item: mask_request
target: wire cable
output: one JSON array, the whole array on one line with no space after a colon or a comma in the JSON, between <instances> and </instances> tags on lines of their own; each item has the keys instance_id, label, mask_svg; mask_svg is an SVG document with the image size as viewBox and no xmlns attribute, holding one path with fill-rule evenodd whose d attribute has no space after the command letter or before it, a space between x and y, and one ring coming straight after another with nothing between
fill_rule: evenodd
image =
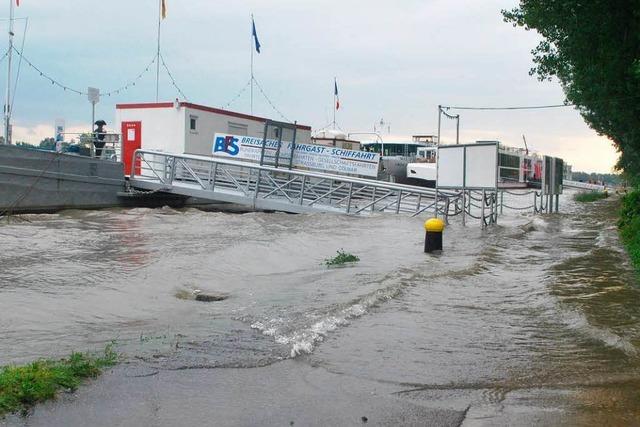
<instances>
[{"instance_id":1,"label":"wire cable","mask_svg":"<svg viewBox=\"0 0 640 427\"><path fill-rule=\"evenodd\" d=\"M21 73L21 67L23 60L21 55L18 65L15 82L11 101L10 110L11 114L13 114L15 99L17 91L19 78ZM25 18L25 22L22 41L20 51L24 53L24 48L26 40L26 34L28 26L28 18Z\"/></svg>"},{"instance_id":2,"label":"wire cable","mask_svg":"<svg viewBox=\"0 0 640 427\"><path fill-rule=\"evenodd\" d=\"M156 62L157 58L157 53L147 66L146 66L144 70L137 75L135 79L133 79L124 85L116 89L110 91L103 94L109 96L119 93L128 89L133 86L135 86L138 81L149 71L152 65Z\"/></svg>"},{"instance_id":3,"label":"wire cable","mask_svg":"<svg viewBox=\"0 0 640 427\"><path fill-rule=\"evenodd\" d=\"M70 87L66 85L59 82L44 72L25 57L23 53L18 50L13 46L13 50L32 68L39 72L40 76L50 81L52 85L56 85L63 89L63 90L72 92L81 95L86 94L81 91Z\"/></svg>"},{"instance_id":4,"label":"wire cable","mask_svg":"<svg viewBox=\"0 0 640 427\"><path fill-rule=\"evenodd\" d=\"M543 109L555 108L570 107L575 107L575 104L554 104L552 105L530 106L519 106L497 107L483 107L449 106L442 106L442 109L471 110L489 110L493 111L506 110L520 110Z\"/></svg>"},{"instance_id":5,"label":"wire cable","mask_svg":"<svg viewBox=\"0 0 640 427\"><path fill-rule=\"evenodd\" d=\"M250 79L245 85L238 93L235 97L234 97L220 108L225 109L238 100L251 84L252 80Z\"/></svg>"},{"instance_id":6,"label":"wire cable","mask_svg":"<svg viewBox=\"0 0 640 427\"><path fill-rule=\"evenodd\" d=\"M177 84L173 76L165 62L164 58L161 53L160 56L160 60L163 67L166 71L172 83L172 84L178 92L180 96L184 99L188 101L188 99L186 96Z\"/></svg>"},{"instance_id":7,"label":"wire cable","mask_svg":"<svg viewBox=\"0 0 640 427\"><path fill-rule=\"evenodd\" d=\"M269 104L275 112L279 114L286 122L293 123L293 122L286 117L273 103L266 94L259 83L254 77L253 80L256 84L259 90Z\"/></svg>"},{"instance_id":8,"label":"wire cable","mask_svg":"<svg viewBox=\"0 0 640 427\"><path fill-rule=\"evenodd\" d=\"M8 55L9 51L9 49L7 49L7 50L1 58L0 56L0 63L4 61L4 59L6 59Z\"/></svg>"},{"instance_id":9,"label":"wire cable","mask_svg":"<svg viewBox=\"0 0 640 427\"><path fill-rule=\"evenodd\" d=\"M87 95L86 92L71 87L55 79L43 71L29 60L23 53L14 47L13 49L25 62L45 79L50 81L52 85L58 86L64 90L81 95ZM157 60L157 55L142 72L137 75L135 79L133 79L118 89L111 90L103 93L103 95L110 96L114 94L118 94L123 91L135 86L137 81L141 79L146 72L148 72L152 64Z\"/></svg>"},{"instance_id":10,"label":"wire cable","mask_svg":"<svg viewBox=\"0 0 640 427\"><path fill-rule=\"evenodd\" d=\"M441 107L440 112L447 118L454 120L459 118L459 115L451 115L444 111L443 110L443 109L448 108L454 108L452 107Z\"/></svg>"}]
</instances>

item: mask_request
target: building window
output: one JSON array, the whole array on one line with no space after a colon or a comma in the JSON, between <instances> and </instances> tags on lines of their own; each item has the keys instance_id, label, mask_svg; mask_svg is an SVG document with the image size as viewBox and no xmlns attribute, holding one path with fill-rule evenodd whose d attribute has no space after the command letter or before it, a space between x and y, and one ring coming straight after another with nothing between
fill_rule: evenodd
<instances>
[{"instance_id":1,"label":"building window","mask_svg":"<svg viewBox=\"0 0 640 427\"><path fill-rule=\"evenodd\" d=\"M197 130L197 121L198 117L193 115L191 115L190 118L190 131L192 132L196 132Z\"/></svg>"},{"instance_id":2,"label":"building window","mask_svg":"<svg viewBox=\"0 0 640 427\"><path fill-rule=\"evenodd\" d=\"M230 122L228 122L228 133L233 135L246 136L247 136L248 132L248 126L249 125Z\"/></svg>"}]
</instances>

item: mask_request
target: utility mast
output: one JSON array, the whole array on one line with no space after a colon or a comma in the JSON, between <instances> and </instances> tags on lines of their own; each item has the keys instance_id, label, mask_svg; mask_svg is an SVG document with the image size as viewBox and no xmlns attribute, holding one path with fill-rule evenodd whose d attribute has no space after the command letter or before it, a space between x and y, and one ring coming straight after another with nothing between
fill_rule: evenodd
<instances>
[{"instance_id":1,"label":"utility mast","mask_svg":"<svg viewBox=\"0 0 640 427\"><path fill-rule=\"evenodd\" d=\"M14 0L9 0L10 6L9 33L8 63L7 72L7 76L6 95L4 109L4 144L11 144L11 91L12 69L12 60L14 29Z\"/></svg>"},{"instance_id":2,"label":"utility mast","mask_svg":"<svg viewBox=\"0 0 640 427\"><path fill-rule=\"evenodd\" d=\"M529 153L529 152L526 139L524 133L522 136L524 142L526 154L527 156Z\"/></svg>"}]
</instances>

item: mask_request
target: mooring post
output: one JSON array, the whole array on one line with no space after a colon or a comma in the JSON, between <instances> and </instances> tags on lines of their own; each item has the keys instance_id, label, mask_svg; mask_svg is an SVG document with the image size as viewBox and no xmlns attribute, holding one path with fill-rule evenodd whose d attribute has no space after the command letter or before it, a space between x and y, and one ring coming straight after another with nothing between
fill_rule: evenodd
<instances>
[{"instance_id":1,"label":"mooring post","mask_svg":"<svg viewBox=\"0 0 640 427\"><path fill-rule=\"evenodd\" d=\"M442 251L442 239L443 231L445 227L445 223L443 220L436 218L431 218L424 223L425 233L425 239L424 252L429 253L435 251Z\"/></svg>"}]
</instances>

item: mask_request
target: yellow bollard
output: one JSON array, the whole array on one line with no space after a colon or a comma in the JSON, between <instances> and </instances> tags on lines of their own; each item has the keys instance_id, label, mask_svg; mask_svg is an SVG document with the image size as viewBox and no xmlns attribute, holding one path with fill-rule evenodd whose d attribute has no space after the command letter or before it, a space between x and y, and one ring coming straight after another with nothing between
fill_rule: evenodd
<instances>
[{"instance_id":1,"label":"yellow bollard","mask_svg":"<svg viewBox=\"0 0 640 427\"><path fill-rule=\"evenodd\" d=\"M442 236L445 225L444 221L440 219L436 218L431 218L424 223L424 227L426 231L425 240L424 252L429 253L435 251L442 251Z\"/></svg>"}]
</instances>

